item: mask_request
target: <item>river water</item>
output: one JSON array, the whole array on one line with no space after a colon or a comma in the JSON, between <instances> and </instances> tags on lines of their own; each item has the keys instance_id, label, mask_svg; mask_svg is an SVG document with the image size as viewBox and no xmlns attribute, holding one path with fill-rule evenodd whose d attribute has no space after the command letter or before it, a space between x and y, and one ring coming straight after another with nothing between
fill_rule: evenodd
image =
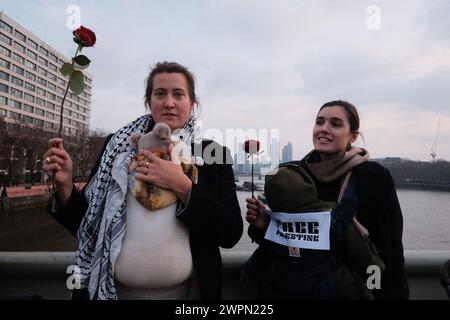
<instances>
[{"instance_id":1,"label":"river water","mask_svg":"<svg viewBox=\"0 0 450 320\"><path fill-rule=\"evenodd\" d=\"M450 192L411 190L402 189L397 191L398 196L404 219L403 242L405 250L450 250L450 211L449 207L450 201ZM223 251L245 251L254 250L258 245L252 242L247 233L248 224L245 220L246 205L245 198L251 197L251 192L238 191L237 193L244 221L244 233L240 241L234 248Z\"/></svg>"},{"instance_id":2,"label":"river water","mask_svg":"<svg viewBox=\"0 0 450 320\"><path fill-rule=\"evenodd\" d=\"M403 241L405 249L410 250L450 250L450 212L449 208L450 192L407 190L402 190L397 191L404 218L404 226ZM11 212L6 215L0 215L0 251L71 251L76 249L75 238L71 235L48 215L42 207L20 212ZM244 233L238 244L233 249L222 249L226 251L253 251L257 246L247 235L248 224L245 220L246 204L245 199L251 196L250 192L237 191L237 195L239 200L244 221Z\"/></svg>"}]
</instances>

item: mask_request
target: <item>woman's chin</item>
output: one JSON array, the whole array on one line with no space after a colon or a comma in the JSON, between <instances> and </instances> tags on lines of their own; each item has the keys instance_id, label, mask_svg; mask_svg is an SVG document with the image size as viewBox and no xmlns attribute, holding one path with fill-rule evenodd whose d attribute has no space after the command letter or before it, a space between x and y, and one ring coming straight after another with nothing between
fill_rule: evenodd
<instances>
[{"instance_id":1,"label":"woman's chin","mask_svg":"<svg viewBox=\"0 0 450 320\"><path fill-rule=\"evenodd\" d=\"M331 154L336 153L336 150L333 149L328 146L320 145L316 145L315 147L315 151L322 154Z\"/></svg>"}]
</instances>

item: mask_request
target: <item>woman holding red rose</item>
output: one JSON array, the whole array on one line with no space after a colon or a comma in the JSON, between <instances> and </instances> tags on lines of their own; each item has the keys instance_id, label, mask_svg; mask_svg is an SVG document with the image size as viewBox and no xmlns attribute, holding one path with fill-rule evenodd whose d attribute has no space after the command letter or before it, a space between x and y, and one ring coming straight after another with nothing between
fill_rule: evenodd
<instances>
[{"instance_id":1,"label":"woman holding red rose","mask_svg":"<svg viewBox=\"0 0 450 320\"><path fill-rule=\"evenodd\" d=\"M211 141L199 139L195 127L194 107L197 102L194 77L186 67L174 62L156 63L148 76L145 97L145 103L150 112L110 135L86 186L81 193L74 187L72 177L72 162L70 156L64 149L62 139L49 140L49 148L44 157L43 168L47 174L54 175L56 192L49 203L48 209L51 215L78 238L76 262L80 272L82 290L74 290L73 298L108 299L220 299L222 290L222 266L219 247L232 248L242 236L243 225L240 209L236 195L231 156L229 150ZM155 124L162 122L167 124L177 137L191 147L195 156L206 160L196 162L198 173L198 184L194 183L185 175L179 162L166 161L145 150L140 153L148 157L148 161L138 161L136 178L151 185L170 190L177 196L178 202L165 208L152 211L145 208L130 195L128 168L136 152L129 140L131 134L149 132ZM84 45L93 45L96 41L87 32L81 30L73 35Z\"/></svg>"},{"instance_id":2,"label":"woman holding red rose","mask_svg":"<svg viewBox=\"0 0 450 320\"><path fill-rule=\"evenodd\" d=\"M352 146L359 134L359 117L356 107L349 102L339 100L326 103L322 106L317 114L312 134L314 149L301 160L289 163L300 166L312 179L317 189L319 200L337 203L342 187L344 191L351 173L355 180L357 199L357 217L360 224L367 229L370 239L380 251L380 257L385 265L385 269L381 276L381 287L373 290L374 299L408 299L409 295L408 283L404 267L404 257L402 239L403 219L393 180L388 170L377 163L369 160L369 155L366 150ZM265 234L270 221L270 217L263 203L254 198L248 198L247 205L246 219L250 224L248 233L260 246L266 244ZM292 285L301 275L290 270L291 274L289 288L283 288L281 295L291 289L300 293L303 287ZM315 296L308 299L321 298L320 286L312 282L308 285L316 289ZM327 299L339 299L339 294L329 289ZM270 264L273 259L261 258L259 265ZM273 291L256 293L263 297L272 295ZM308 250L300 248L299 258L302 254L308 257ZM270 271L260 270L263 278L267 276ZM278 270L279 274L282 270L272 266L266 269ZM310 253L317 260L317 252ZM285 259L297 259L286 255ZM262 287L269 282L263 280ZM308 280L312 278L313 273L309 270L311 276Z\"/></svg>"}]
</instances>

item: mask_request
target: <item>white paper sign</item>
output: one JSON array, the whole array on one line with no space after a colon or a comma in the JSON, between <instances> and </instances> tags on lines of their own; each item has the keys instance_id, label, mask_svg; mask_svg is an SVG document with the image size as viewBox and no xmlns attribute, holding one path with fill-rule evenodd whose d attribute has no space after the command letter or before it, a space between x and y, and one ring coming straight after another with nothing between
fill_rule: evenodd
<instances>
[{"instance_id":1,"label":"white paper sign","mask_svg":"<svg viewBox=\"0 0 450 320\"><path fill-rule=\"evenodd\" d=\"M279 244L290 247L297 247L307 249L326 250L330 250L330 235L331 215L331 211L322 211L324 212L294 213L273 212L269 213L271 218L270 223L265 235L265 238Z\"/></svg>"}]
</instances>

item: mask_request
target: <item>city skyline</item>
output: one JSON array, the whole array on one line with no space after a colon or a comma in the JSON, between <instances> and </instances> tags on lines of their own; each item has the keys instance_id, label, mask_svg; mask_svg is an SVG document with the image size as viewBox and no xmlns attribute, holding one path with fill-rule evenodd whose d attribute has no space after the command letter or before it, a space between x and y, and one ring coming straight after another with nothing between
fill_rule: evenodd
<instances>
[{"instance_id":1,"label":"city skyline","mask_svg":"<svg viewBox=\"0 0 450 320\"><path fill-rule=\"evenodd\" d=\"M286 0L275 3L269 0L242 2L237 1L153 2L137 1L131 6L125 2L113 1L107 3L82 1L7 1L1 2L1 9L9 16L66 56L72 55L71 31L66 24L75 15L69 8L78 8L82 24L96 32L98 41L89 54L93 63L89 70L95 79L92 92L91 129L116 130L145 112L143 101L145 78L151 65L160 60L174 60L186 65L195 73L204 129L213 129L224 132L228 129L279 130L280 146L291 140L294 149L293 158L301 158L312 149L312 129L317 111L322 104L330 100L345 99L355 104L360 112L362 137L355 144L367 149L373 158L396 157L430 161L432 148L436 149L437 159L450 160L450 93L447 88L450 81L450 3L446 1L378 1L375 5L367 0L356 3L350 1L302 3Z\"/></svg>"}]
</instances>

